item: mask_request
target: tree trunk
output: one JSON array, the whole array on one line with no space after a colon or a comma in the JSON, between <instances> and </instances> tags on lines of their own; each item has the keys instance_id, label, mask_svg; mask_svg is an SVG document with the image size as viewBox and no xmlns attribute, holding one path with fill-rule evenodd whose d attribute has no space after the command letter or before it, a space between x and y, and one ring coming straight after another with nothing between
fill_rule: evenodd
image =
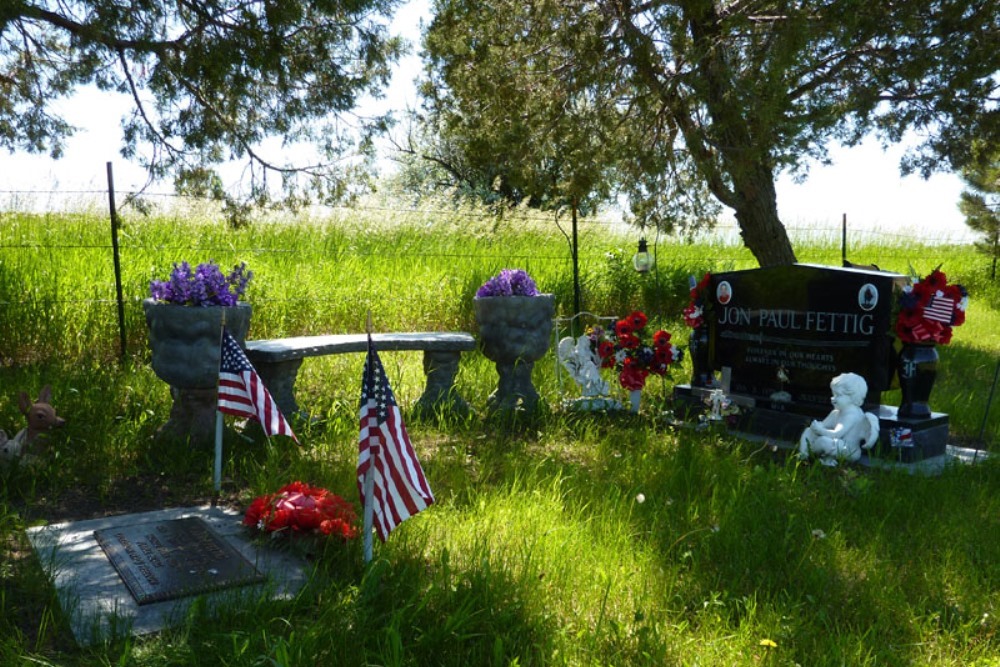
<instances>
[{"instance_id":1,"label":"tree trunk","mask_svg":"<svg viewBox=\"0 0 1000 667\"><path fill-rule=\"evenodd\" d=\"M745 245L752 253L761 267L792 264L796 262L796 257L786 231L778 217L773 174L765 167L756 167L733 175L736 198L735 216L741 231L741 236Z\"/></svg>"}]
</instances>

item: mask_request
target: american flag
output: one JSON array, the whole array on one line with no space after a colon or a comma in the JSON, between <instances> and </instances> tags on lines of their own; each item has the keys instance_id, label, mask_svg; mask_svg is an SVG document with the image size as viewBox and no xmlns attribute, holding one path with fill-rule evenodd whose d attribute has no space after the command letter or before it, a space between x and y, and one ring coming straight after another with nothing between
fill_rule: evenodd
<instances>
[{"instance_id":1,"label":"american flag","mask_svg":"<svg viewBox=\"0 0 1000 667\"><path fill-rule=\"evenodd\" d=\"M948 324L952 322L956 303L955 299L938 295L933 297L924 310L924 317L930 320Z\"/></svg>"},{"instance_id":2,"label":"american flag","mask_svg":"<svg viewBox=\"0 0 1000 667\"><path fill-rule=\"evenodd\" d=\"M260 422L267 436L286 435L298 442L297 438L255 370L234 338L224 329L223 335L218 394L218 411L229 414L254 419Z\"/></svg>"},{"instance_id":3,"label":"american flag","mask_svg":"<svg viewBox=\"0 0 1000 667\"><path fill-rule=\"evenodd\" d=\"M357 473L358 484L362 505L366 502L364 490L365 476L374 461L373 520L379 538L384 542L391 531L403 521L421 511L435 501L409 438L400 412L379 357L369 336L368 351L363 378L360 405L359 459Z\"/></svg>"},{"instance_id":4,"label":"american flag","mask_svg":"<svg viewBox=\"0 0 1000 667\"><path fill-rule=\"evenodd\" d=\"M903 447L905 448L914 447L911 428L900 428L892 429L890 434L891 446L894 447Z\"/></svg>"}]
</instances>

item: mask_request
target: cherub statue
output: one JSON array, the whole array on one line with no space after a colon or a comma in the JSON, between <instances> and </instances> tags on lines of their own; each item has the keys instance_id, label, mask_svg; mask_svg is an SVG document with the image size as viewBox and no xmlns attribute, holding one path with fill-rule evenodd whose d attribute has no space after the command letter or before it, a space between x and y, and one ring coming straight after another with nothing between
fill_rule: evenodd
<instances>
[{"instance_id":1,"label":"cherub statue","mask_svg":"<svg viewBox=\"0 0 1000 667\"><path fill-rule=\"evenodd\" d=\"M842 461L854 462L860 458L862 449L869 449L877 442L879 435L879 421L876 415L864 412L861 408L867 393L867 384L864 378L854 373L844 373L833 378L830 384L832 393L831 401L834 408L823 421L814 420L803 433L800 439L799 453L804 459L816 454L823 465L835 466Z\"/></svg>"},{"instance_id":2,"label":"cherub statue","mask_svg":"<svg viewBox=\"0 0 1000 667\"><path fill-rule=\"evenodd\" d=\"M568 371L572 378L580 385L582 396L586 398L607 396L609 392L609 384L600 375L600 360L596 352L592 350L590 338L585 334L575 339L569 336L560 340L557 350L559 360Z\"/></svg>"}]
</instances>

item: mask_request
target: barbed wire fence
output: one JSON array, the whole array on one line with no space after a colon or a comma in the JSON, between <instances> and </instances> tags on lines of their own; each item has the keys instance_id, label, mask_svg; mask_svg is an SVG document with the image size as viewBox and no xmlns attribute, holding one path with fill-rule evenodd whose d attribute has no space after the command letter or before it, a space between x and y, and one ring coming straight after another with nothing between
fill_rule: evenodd
<instances>
[{"instance_id":1,"label":"barbed wire fence","mask_svg":"<svg viewBox=\"0 0 1000 667\"><path fill-rule=\"evenodd\" d=\"M125 354L125 307L127 299L122 292L121 251L136 248L134 239L119 240L118 202L137 197L164 203L150 213L158 218L182 220L193 214L221 217L216 201L168 192L115 191L109 167L108 187L87 189L0 189L0 217L20 214L41 215L47 224L60 224L59 216L85 215L89 219L105 219L108 226L107 242L93 243L55 236L39 241L11 240L0 223L0 251L15 252L41 251L93 253L114 265L114 285L105 285L103 295L81 299L79 295L69 295L56 301L116 305L122 350ZM904 265L914 259L905 244L913 238L913 230L881 230L849 225L845 215L836 225L787 225L789 234L794 241L841 248L841 259L867 265ZM743 247L736 222L722 219L710 229L679 237L657 237L653 245L654 254L662 244L670 244L670 257L674 261L712 271L754 268L756 263ZM429 204L406 206L398 201L373 201L348 206L315 208L279 218L293 224L298 220L364 214L396 219L483 218L487 213ZM631 252L627 244L634 244L642 232L624 223L620 216L609 215L586 218L586 233L577 255L583 264L605 261L604 252L595 253L587 241L595 236L620 238L623 252ZM555 223L569 242L568 219L551 213L519 211L518 222L550 229ZM435 253L422 249L394 248L396 254L412 253L410 260L437 261L491 259L473 254ZM534 264L568 266L570 254L538 254L510 258ZM218 252L240 251L248 254L303 253L303 248L239 247L227 246ZM970 244L970 240L947 235L934 236L922 231L921 245ZM189 251L191 243L178 242L176 246L157 245L155 251L162 253ZM131 209L128 215L138 217L147 213ZM854 257L854 248L860 248L863 256ZM306 249L306 253L321 252L320 248ZM706 255L705 244L714 251ZM211 253L212 247L198 246Z\"/></svg>"},{"instance_id":2,"label":"barbed wire fence","mask_svg":"<svg viewBox=\"0 0 1000 667\"><path fill-rule=\"evenodd\" d=\"M145 246L135 238L120 239L117 202L137 195L167 203L150 214L159 219L183 221L194 211L223 219L212 201L173 193L124 191L118 194L112 188L75 190L0 190L0 283L3 279L4 254L29 253L81 253L86 260L114 266L114 282L93 286L89 295L71 294L41 297L65 308L72 304L101 309L99 328L110 336L116 327L122 356L126 357L126 308L134 319L142 298L122 292L121 252L152 251L161 254L187 253L193 247L191 242ZM824 246L831 264L839 257L858 264L897 267L927 263L927 246L969 246L974 240L971 234L962 237L919 230L919 250L910 249L918 229L885 230L849 224L845 216L833 224L786 225L793 242ZM669 244L670 260L686 267L700 267L709 272L755 268L757 264L743 246L736 222L723 220L709 230L682 237L651 237L653 251ZM356 214L381 215L390 219L426 221L460 217L483 219L488 213L431 205L405 206L397 202L385 201L307 211L302 217L307 221L329 217L347 219ZM630 256L642 231L631 227L615 216L587 217L578 259L589 268L607 261L604 249L608 243L592 244L596 237L616 236L623 254ZM84 217L90 225L104 220L108 231L103 242L49 234L12 238L8 221L49 227L64 224L69 228L76 213ZM206 252L310 256L321 256L325 249L318 247L209 246L198 244L199 250ZM425 248L393 248L400 262L456 262L494 259L473 253L433 252ZM554 266L568 275L571 259L569 251L552 255L551 246L529 255L505 255L509 259L541 267ZM550 231L555 224L569 241L568 216L520 211L518 224L535 225ZM36 301L40 295L27 293L23 299L11 298L18 291L7 284L0 293L0 313ZM982 443L990 407L1000 375L999 360L977 440ZM310 296L268 299L283 302L338 298ZM144 214L129 210L130 223ZM285 221L294 224L300 217L290 214ZM358 247L354 253L373 252ZM117 314L117 327L110 324ZM0 364L5 356L0 350Z\"/></svg>"}]
</instances>

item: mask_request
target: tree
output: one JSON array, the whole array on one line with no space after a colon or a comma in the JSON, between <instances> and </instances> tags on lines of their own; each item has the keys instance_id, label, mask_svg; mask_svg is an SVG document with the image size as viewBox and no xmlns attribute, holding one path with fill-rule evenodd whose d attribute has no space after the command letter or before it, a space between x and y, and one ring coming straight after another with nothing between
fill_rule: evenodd
<instances>
[{"instance_id":1,"label":"tree","mask_svg":"<svg viewBox=\"0 0 1000 667\"><path fill-rule=\"evenodd\" d=\"M626 191L637 214L668 228L675 216L676 195L704 202L703 193L734 211L744 241L762 266L795 262L795 254L778 214L774 179L783 169L802 173L808 157L824 159L831 139L853 144L875 129L888 141L898 140L907 128L933 129L950 143L975 131L993 133L999 124L996 109L1000 49L996 49L997 0L797 0L436 0L436 16L425 37L432 70L425 89L430 113L446 138L473 164L488 164L513 144L524 148L515 165L521 165L550 140L552 130L530 110L539 105L551 112L565 106L564 100L584 100L607 133L599 138L611 148L594 155L594 170ZM947 143L931 140L925 153L912 157L906 168L928 170L945 160L960 165L968 156ZM503 164L504 178L522 177L525 192L543 191L546 184ZM551 95L552 86L542 87L543 101L536 100L539 77L558 81L562 96ZM577 132L569 122L561 127L563 140ZM578 132L593 133L591 125Z\"/></svg>"},{"instance_id":2,"label":"tree","mask_svg":"<svg viewBox=\"0 0 1000 667\"><path fill-rule=\"evenodd\" d=\"M981 142L974 142L970 153L973 159L961 172L962 179L969 189L961 193L959 207L961 211L966 217L966 224L975 231L980 233L984 236L976 245L979 250L992 258L991 271L991 279L995 281L997 263L1000 256L1000 148L987 149Z\"/></svg>"},{"instance_id":3,"label":"tree","mask_svg":"<svg viewBox=\"0 0 1000 667\"><path fill-rule=\"evenodd\" d=\"M662 208L647 205L654 199L670 203L671 217L660 221L677 227L706 213L704 198L690 197L677 183L696 191L689 164L679 157L673 163L675 176L680 164L688 167L687 179L660 179L656 169L647 169L637 178L623 178L619 173L627 164L648 164L660 160L634 137L642 117L619 106L612 87L591 73L600 71L574 67L574 62L600 34L600 26L585 17L573 23L564 22L558 3L510 1L481 6L473 2L440 4L427 38L427 78L422 85L423 109L405 144L398 146L411 188L446 182L462 193L546 209L572 208L588 213L628 188L646 189L645 196L631 199L642 208L641 224L655 224ZM498 39L482 38L484 30Z\"/></svg>"},{"instance_id":4,"label":"tree","mask_svg":"<svg viewBox=\"0 0 1000 667\"><path fill-rule=\"evenodd\" d=\"M176 3L159 0L89 0L85 2L6 0L0 6L0 146L60 156L72 128L53 109L54 103L85 83L131 95L135 110L124 121L123 155L144 165L152 180L172 174L179 189L238 202L223 190L216 167L230 160L244 161L249 173L249 198L262 204L271 198L268 175L279 175L286 203L302 203L310 194L333 200L347 193L350 183L344 178L355 141L364 149L367 135L383 126L385 120L348 117L361 93L378 93L402 47L400 40L387 35L384 19L398 0L182 0ZM271 137L286 142L311 142L316 148L316 162L297 166L265 156L260 144Z\"/></svg>"}]
</instances>

